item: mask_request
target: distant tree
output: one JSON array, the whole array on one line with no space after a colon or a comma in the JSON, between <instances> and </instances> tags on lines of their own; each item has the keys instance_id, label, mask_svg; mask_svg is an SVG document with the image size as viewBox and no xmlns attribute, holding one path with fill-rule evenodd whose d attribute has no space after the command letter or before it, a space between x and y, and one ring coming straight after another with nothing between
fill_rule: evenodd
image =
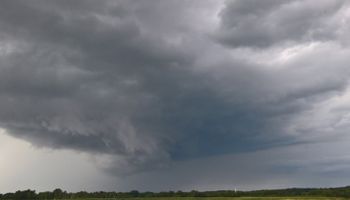
<instances>
[{"instance_id":1,"label":"distant tree","mask_svg":"<svg viewBox=\"0 0 350 200\"><path fill-rule=\"evenodd\" d=\"M200 197L201 195L201 193L195 190L193 190L190 192L190 196L193 197Z\"/></svg>"},{"instance_id":2,"label":"distant tree","mask_svg":"<svg viewBox=\"0 0 350 200\"><path fill-rule=\"evenodd\" d=\"M48 200L49 199L53 199L54 197L52 192L47 192L49 191L45 192L41 192L37 195L38 197L38 199L43 199Z\"/></svg>"},{"instance_id":3,"label":"distant tree","mask_svg":"<svg viewBox=\"0 0 350 200\"><path fill-rule=\"evenodd\" d=\"M133 190L129 192L130 196L133 197L138 197L140 193L138 192L140 191L134 190Z\"/></svg>"},{"instance_id":4,"label":"distant tree","mask_svg":"<svg viewBox=\"0 0 350 200\"><path fill-rule=\"evenodd\" d=\"M52 194L53 193L54 200L55 199L56 199L60 198L63 192L61 189L57 188L58 189L53 190Z\"/></svg>"},{"instance_id":5,"label":"distant tree","mask_svg":"<svg viewBox=\"0 0 350 200\"><path fill-rule=\"evenodd\" d=\"M178 197L182 197L184 194L184 192L180 190L178 190L175 195Z\"/></svg>"},{"instance_id":6,"label":"distant tree","mask_svg":"<svg viewBox=\"0 0 350 200\"><path fill-rule=\"evenodd\" d=\"M37 199L36 192L33 190L31 190L27 189L29 190L20 191L16 191L13 195L11 199L29 200L33 199Z\"/></svg>"}]
</instances>

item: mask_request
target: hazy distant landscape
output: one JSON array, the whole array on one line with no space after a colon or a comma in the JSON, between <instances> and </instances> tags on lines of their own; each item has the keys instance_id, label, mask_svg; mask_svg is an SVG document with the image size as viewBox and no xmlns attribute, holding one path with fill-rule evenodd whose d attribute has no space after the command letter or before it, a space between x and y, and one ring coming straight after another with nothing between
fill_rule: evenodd
<instances>
[{"instance_id":1,"label":"hazy distant landscape","mask_svg":"<svg viewBox=\"0 0 350 200\"><path fill-rule=\"evenodd\" d=\"M267 190L245 191L228 190L212 191L197 191L193 190L189 192L180 191L156 192L140 192L136 190L128 192L105 192L101 191L97 192L88 192L84 191L72 193L64 191L60 189L56 189L51 192L40 192L38 193L33 190L18 191L13 193L0 194L0 200L20 200L33 199L37 200L54 199L71 199L84 200L102 199L107 200L111 199L130 200L150 200L154 199L161 200L231 200L265 200L269 199L278 200L288 200L307 199L311 200L320 199L343 199L350 198L350 187L340 187L338 188L295 188L285 189Z\"/></svg>"}]
</instances>

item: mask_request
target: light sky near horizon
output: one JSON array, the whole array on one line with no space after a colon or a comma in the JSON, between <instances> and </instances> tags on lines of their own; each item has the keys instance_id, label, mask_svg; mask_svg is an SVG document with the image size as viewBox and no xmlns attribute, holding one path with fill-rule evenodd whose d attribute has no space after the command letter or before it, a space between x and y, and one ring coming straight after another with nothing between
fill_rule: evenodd
<instances>
[{"instance_id":1,"label":"light sky near horizon","mask_svg":"<svg viewBox=\"0 0 350 200\"><path fill-rule=\"evenodd\" d=\"M107 189L114 190L118 189L113 187L113 183L107 187L106 185L99 185L101 178L105 183L108 178L104 173L100 173L96 167L97 166L92 165L89 156L77 152L65 150L60 150L58 151L45 148L38 148L33 146L28 142L11 137L2 130L0 130L0 175L1 179L0 184L0 193L10 192L14 192L18 190L35 189L38 191L50 191L56 188L65 188L70 191L77 191L84 190L91 191ZM66 187L68 182L69 187Z\"/></svg>"},{"instance_id":2,"label":"light sky near horizon","mask_svg":"<svg viewBox=\"0 0 350 200\"><path fill-rule=\"evenodd\" d=\"M343 0L297 0L149 0L144 1L130 0L78 0L74 1L64 0L5 0L0 2L0 193L30 188L39 191L52 190L58 187L68 191L128 191L136 189L143 191L181 190L252 189L296 187L330 187L350 185L350 65L350 2Z\"/></svg>"}]
</instances>

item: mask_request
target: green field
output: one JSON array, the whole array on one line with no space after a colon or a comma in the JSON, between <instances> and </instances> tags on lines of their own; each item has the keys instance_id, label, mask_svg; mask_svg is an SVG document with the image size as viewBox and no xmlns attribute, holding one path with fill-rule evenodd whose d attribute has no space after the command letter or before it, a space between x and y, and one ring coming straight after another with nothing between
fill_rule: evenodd
<instances>
[{"instance_id":1,"label":"green field","mask_svg":"<svg viewBox=\"0 0 350 200\"><path fill-rule=\"evenodd\" d=\"M155 197L149 198L143 197L145 198L123 198L103 199L79 199L82 200L344 200L348 198L325 197Z\"/></svg>"},{"instance_id":2,"label":"green field","mask_svg":"<svg viewBox=\"0 0 350 200\"><path fill-rule=\"evenodd\" d=\"M336 198L318 197L320 198L312 197L231 197L206 197L208 198L202 197L173 197L169 198L132 198L132 200L341 200L346 198ZM127 200L131 200L130 198Z\"/></svg>"}]
</instances>

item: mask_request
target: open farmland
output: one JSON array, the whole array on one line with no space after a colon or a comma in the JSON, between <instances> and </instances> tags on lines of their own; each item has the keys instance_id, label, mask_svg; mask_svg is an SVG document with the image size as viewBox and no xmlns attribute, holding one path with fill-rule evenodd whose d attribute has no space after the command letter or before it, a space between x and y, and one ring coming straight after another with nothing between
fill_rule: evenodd
<instances>
[{"instance_id":1,"label":"open farmland","mask_svg":"<svg viewBox=\"0 0 350 200\"><path fill-rule=\"evenodd\" d=\"M349 198L331 197L154 197L148 198L142 197L140 198L108 198L104 199L98 198L93 199L95 198L79 199L82 200L344 200Z\"/></svg>"}]
</instances>

